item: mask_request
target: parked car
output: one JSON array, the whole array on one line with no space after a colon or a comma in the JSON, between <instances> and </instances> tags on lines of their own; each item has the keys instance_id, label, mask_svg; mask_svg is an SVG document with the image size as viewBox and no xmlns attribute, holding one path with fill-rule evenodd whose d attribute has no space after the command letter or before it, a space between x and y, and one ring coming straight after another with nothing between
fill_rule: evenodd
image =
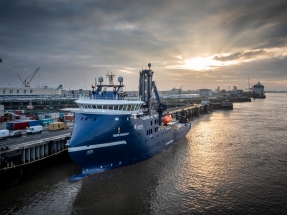
<instances>
[{"instance_id":1,"label":"parked car","mask_svg":"<svg viewBox=\"0 0 287 215\"><path fill-rule=\"evenodd\" d=\"M14 130L16 131L12 131L9 136L12 137L17 137L22 136L22 131L20 130Z\"/></svg>"}]
</instances>

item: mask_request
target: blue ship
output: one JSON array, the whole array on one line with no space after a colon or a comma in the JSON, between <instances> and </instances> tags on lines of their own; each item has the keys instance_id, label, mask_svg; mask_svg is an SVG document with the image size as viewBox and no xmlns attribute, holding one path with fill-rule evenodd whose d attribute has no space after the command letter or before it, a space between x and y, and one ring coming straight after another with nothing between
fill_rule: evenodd
<instances>
[{"instance_id":1,"label":"blue ship","mask_svg":"<svg viewBox=\"0 0 287 215\"><path fill-rule=\"evenodd\" d=\"M126 92L124 92L123 78L119 75L118 79L119 85L113 83L114 74L106 75L109 79L109 84L103 84L103 78L99 76L98 80L99 84L94 87L91 96L86 98L82 97L75 101L79 106L79 110L74 112L74 126L71 138L68 147L68 151L69 155L73 161L82 167L82 172L71 177L70 182L76 181L95 174L116 168L125 166L145 160L156 155L186 136L191 128L191 122L182 116L179 120L173 119L168 121L164 121L166 106L161 103L155 83L152 79L154 72L150 69L151 63L148 69L140 71L139 86L139 97L128 97ZM155 110L151 103L152 91L155 93L158 105Z\"/></svg>"}]
</instances>

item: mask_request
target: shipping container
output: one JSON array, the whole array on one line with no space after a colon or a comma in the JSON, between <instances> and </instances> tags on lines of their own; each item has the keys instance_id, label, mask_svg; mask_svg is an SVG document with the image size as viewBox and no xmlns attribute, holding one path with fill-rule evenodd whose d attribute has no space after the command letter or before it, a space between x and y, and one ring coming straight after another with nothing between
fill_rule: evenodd
<instances>
[{"instance_id":1,"label":"shipping container","mask_svg":"<svg viewBox=\"0 0 287 215\"><path fill-rule=\"evenodd\" d=\"M6 125L6 129L8 130L12 130L12 126L13 122L7 122Z\"/></svg>"},{"instance_id":2,"label":"shipping container","mask_svg":"<svg viewBox=\"0 0 287 215\"><path fill-rule=\"evenodd\" d=\"M49 130L54 130L67 129L68 127L67 128L67 123L65 122L53 122L55 123L50 123L48 129Z\"/></svg>"},{"instance_id":3,"label":"shipping container","mask_svg":"<svg viewBox=\"0 0 287 215\"><path fill-rule=\"evenodd\" d=\"M55 121L51 118L47 118L49 119L41 119L39 120L41 125L47 125L54 122Z\"/></svg>"},{"instance_id":4,"label":"shipping container","mask_svg":"<svg viewBox=\"0 0 287 215\"><path fill-rule=\"evenodd\" d=\"M26 129L28 126L29 128L28 123L29 122L24 121L15 121L11 122L7 122L6 125L6 129L11 130L13 130Z\"/></svg>"},{"instance_id":5,"label":"shipping container","mask_svg":"<svg viewBox=\"0 0 287 215\"><path fill-rule=\"evenodd\" d=\"M40 125L40 120L30 120L29 122L28 120L28 125L29 127L34 126Z\"/></svg>"},{"instance_id":6,"label":"shipping container","mask_svg":"<svg viewBox=\"0 0 287 215\"><path fill-rule=\"evenodd\" d=\"M17 115L21 115L22 114L22 110L14 110L14 113Z\"/></svg>"},{"instance_id":7,"label":"shipping container","mask_svg":"<svg viewBox=\"0 0 287 215\"><path fill-rule=\"evenodd\" d=\"M74 116L72 115L65 115L64 117L64 121L74 121Z\"/></svg>"},{"instance_id":8,"label":"shipping container","mask_svg":"<svg viewBox=\"0 0 287 215\"><path fill-rule=\"evenodd\" d=\"M30 126L28 126L28 122L16 122L12 124L12 130L26 129Z\"/></svg>"},{"instance_id":9,"label":"shipping container","mask_svg":"<svg viewBox=\"0 0 287 215\"><path fill-rule=\"evenodd\" d=\"M33 126L40 125L40 120L15 120L15 122L27 122L28 123L28 127Z\"/></svg>"}]
</instances>

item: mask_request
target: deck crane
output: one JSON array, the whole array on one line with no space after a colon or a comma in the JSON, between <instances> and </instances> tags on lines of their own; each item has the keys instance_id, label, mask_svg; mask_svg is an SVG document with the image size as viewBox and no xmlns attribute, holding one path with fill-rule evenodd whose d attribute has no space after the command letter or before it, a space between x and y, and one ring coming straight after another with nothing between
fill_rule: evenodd
<instances>
[{"instance_id":1,"label":"deck crane","mask_svg":"<svg viewBox=\"0 0 287 215\"><path fill-rule=\"evenodd\" d=\"M25 87L30 87L30 83L36 74L39 70L39 68L35 71L23 81L20 76L21 75L17 74L19 78Z\"/></svg>"}]
</instances>

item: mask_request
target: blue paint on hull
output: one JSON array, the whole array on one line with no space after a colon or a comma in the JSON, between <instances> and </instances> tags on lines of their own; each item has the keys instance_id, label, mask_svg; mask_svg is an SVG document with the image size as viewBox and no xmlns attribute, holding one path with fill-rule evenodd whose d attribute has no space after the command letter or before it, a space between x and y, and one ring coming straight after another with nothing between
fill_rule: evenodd
<instances>
[{"instance_id":1,"label":"blue paint on hull","mask_svg":"<svg viewBox=\"0 0 287 215\"><path fill-rule=\"evenodd\" d=\"M154 156L186 136L191 127L191 122L177 124L177 128L173 125L169 126L159 125L158 116L140 118L136 118L129 114L117 115L90 113L85 113L75 113L75 120L73 132L68 149L71 159L82 167L82 173L75 175L70 178L70 182L79 180L93 174L136 163L145 160Z\"/></svg>"}]
</instances>

